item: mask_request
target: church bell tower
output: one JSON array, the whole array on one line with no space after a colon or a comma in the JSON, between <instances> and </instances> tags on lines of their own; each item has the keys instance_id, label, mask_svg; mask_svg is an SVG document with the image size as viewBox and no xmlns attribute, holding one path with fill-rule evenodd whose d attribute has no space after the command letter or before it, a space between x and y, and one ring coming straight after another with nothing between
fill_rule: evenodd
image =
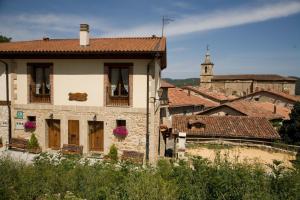
<instances>
[{"instance_id":1,"label":"church bell tower","mask_svg":"<svg viewBox=\"0 0 300 200\"><path fill-rule=\"evenodd\" d=\"M213 68L214 64L212 63L208 47L207 45L207 49L204 62L201 65L200 83L200 87L209 88L207 89L211 88L211 80L213 77Z\"/></svg>"}]
</instances>

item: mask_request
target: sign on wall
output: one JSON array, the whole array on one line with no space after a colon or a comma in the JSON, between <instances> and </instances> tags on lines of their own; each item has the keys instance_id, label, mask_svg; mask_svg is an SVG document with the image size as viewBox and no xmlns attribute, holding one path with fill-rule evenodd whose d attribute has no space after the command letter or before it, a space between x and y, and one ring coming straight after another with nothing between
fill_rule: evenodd
<instances>
[{"instance_id":1,"label":"sign on wall","mask_svg":"<svg viewBox=\"0 0 300 200\"><path fill-rule=\"evenodd\" d=\"M24 130L24 122L22 121L17 121L15 125L15 129L18 130Z\"/></svg>"},{"instance_id":2,"label":"sign on wall","mask_svg":"<svg viewBox=\"0 0 300 200\"><path fill-rule=\"evenodd\" d=\"M24 112L22 111L17 111L16 116L17 119L23 119L24 115Z\"/></svg>"}]
</instances>

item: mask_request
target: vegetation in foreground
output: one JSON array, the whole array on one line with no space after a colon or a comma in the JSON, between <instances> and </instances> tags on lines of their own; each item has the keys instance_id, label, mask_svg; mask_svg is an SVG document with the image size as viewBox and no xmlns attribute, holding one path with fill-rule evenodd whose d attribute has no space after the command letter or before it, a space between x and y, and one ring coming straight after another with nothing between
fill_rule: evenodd
<instances>
[{"instance_id":1,"label":"vegetation in foreground","mask_svg":"<svg viewBox=\"0 0 300 200\"><path fill-rule=\"evenodd\" d=\"M76 199L145 199L149 200L154 199L239 199L300 199L300 171L299 167L294 169L286 169L281 166L280 162L276 161L271 167L273 173L268 173L264 172L261 165L257 164L249 164L231 163L226 160L221 160L218 157L213 163L207 160L199 157L192 158L190 163L182 161L178 163L173 163L166 160L159 160L157 167L144 167L122 162L94 162L77 158L64 158L60 156L55 156L43 153L35 159L34 164L27 164L20 162L13 161L8 158L4 158L0 159L0 199L18 199L37 199L41 200Z\"/></svg>"}]
</instances>

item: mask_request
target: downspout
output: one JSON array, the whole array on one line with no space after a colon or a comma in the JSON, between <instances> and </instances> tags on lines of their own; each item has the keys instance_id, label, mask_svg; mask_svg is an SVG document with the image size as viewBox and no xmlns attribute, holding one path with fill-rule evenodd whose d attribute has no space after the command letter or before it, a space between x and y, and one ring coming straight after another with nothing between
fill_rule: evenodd
<instances>
[{"instance_id":1,"label":"downspout","mask_svg":"<svg viewBox=\"0 0 300 200\"><path fill-rule=\"evenodd\" d=\"M149 161L149 76L150 66L149 66L152 61L147 65L147 93L146 97L147 95L146 111L146 163L150 162Z\"/></svg>"},{"instance_id":2,"label":"downspout","mask_svg":"<svg viewBox=\"0 0 300 200\"><path fill-rule=\"evenodd\" d=\"M9 76L8 67L8 63L4 62L6 61L0 60L0 62L4 64L5 65L6 81L6 101L8 109L8 142L10 143L12 135L11 128L11 106L9 100Z\"/></svg>"}]
</instances>

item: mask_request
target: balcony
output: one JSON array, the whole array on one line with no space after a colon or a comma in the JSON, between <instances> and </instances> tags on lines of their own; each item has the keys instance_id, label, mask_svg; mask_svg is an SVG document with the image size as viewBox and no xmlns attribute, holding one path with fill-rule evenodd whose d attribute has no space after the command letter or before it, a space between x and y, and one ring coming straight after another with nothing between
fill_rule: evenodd
<instances>
[{"instance_id":1,"label":"balcony","mask_svg":"<svg viewBox=\"0 0 300 200\"><path fill-rule=\"evenodd\" d=\"M51 91L50 89L49 94L45 94L45 91L43 92L44 94L36 94L36 85L30 85L30 103L51 103Z\"/></svg>"},{"instance_id":2,"label":"balcony","mask_svg":"<svg viewBox=\"0 0 300 200\"><path fill-rule=\"evenodd\" d=\"M112 96L111 93L111 87L107 87L106 94L106 105L111 106L129 106L129 95L125 96Z\"/></svg>"}]
</instances>

